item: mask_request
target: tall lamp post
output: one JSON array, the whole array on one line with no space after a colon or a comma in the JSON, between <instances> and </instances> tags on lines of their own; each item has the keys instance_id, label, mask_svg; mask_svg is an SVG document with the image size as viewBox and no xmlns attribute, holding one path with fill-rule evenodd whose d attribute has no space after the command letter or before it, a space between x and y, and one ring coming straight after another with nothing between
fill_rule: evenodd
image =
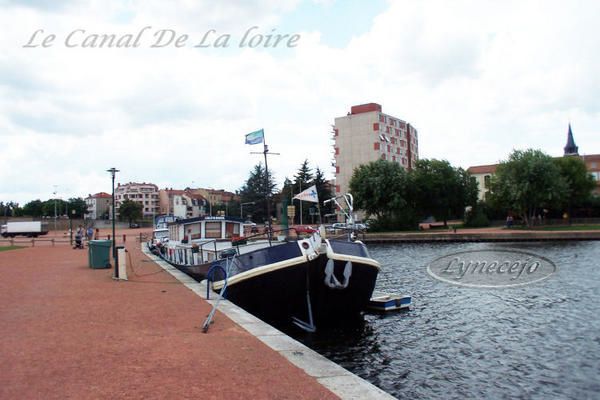
<instances>
[{"instance_id":1,"label":"tall lamp post","mask_svg":"<svg viewBox=\"0 0 600 400\"><path fill-rule=\"evenodd\" d=\"M121 172L114 167L106 171L111 173L112 181L112 249L114 269L114 277L117 278L119 277L118 272L116 248L115 224L115 185L114 187L115 180L115 176L116 172Z\"/></svg>"},{"instance_id":2,"label":"tall lamp post","mask_svg":"<svg viewBox=\"0 0 600 400\"><path fill-rule=\"evenodd\" d=\"M70 241L70 245L73 246L73 228L72 223L73 219L75 216L76 210L72 208L71 213L72 214L69 218L69 227Z\"/></svg>"}]
</instances>

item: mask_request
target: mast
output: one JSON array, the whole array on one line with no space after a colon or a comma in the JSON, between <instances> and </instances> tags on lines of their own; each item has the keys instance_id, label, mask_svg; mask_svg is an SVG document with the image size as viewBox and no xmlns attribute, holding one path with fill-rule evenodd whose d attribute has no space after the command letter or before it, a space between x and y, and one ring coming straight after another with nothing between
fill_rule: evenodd
<instances>
[{"instance_id":1,"label":"mast","mask_svg":"<svg viewBox=\"0 0 600 400\"><path fill-rule=\"evenodd\" d=\"M265 162L265 197L267 205L267 218L268 240L271 245L272 233L272 222L271 218L270 195L269 180L268 159L267 155L279 155L279 153L269 153L268 144L267 146L263 128L261 130L253 132L247 135L246 136L246 144L257 144L261 142L263 143L263 152L251 152L251 154L263 154ZM252 134L254 137L249 138ZM256 135L260 133L260 136Z\"/></svg>"},{"instance_id":2,"label":"mast","mask_svg":"<svg viewBox=\"0 0 600 400\"><path fill-rule=\"evenodd\" d=\"M268 146L266 143L266 139L263 140L264 149L263 153L265 162L265 190L266 190L265 194L267 206L268 236L269 243L271 242L272 236L272 225L271 216L270 197L269 182L268 159L267 155L269 150L268 151Z\"/></svg>"}]
</instances>

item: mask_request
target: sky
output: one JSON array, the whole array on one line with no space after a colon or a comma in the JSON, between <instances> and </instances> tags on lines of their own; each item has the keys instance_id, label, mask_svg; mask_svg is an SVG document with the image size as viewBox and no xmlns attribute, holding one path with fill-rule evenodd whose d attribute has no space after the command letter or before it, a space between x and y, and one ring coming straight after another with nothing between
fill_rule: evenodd
<instances>
[{"instance_id":1,"label":"sky","mask_svg":"<svg viewBox=\"0 0 600 400\"><path fill-rule=\"evenodd\" d=\"M352 105L374 102L381 104L385 113L408 121L419 131L419 158L445 159L460 167L501 162L514 149L537 148L555 157L562 154L570 122L580 154L600 154L600 1L534 1L294 0L224 1L182 0L167 2L157 0L95 1L0 0L0 201L26 202L35 199L82 197L112 188L108 168L118 167L117 182L153 182L161 188L206 187L236 191L262 156L249 153L262 147L244 145L244 134L263 128L270 151L280 153L269 158L269 166L279 183L296 171L304 159L333 179L331 127L336 117L346 115ZM114 43L101 43L94 35L115 35ZM284 37L276 45L274 34Z\"/></svg>"}]
</instances>

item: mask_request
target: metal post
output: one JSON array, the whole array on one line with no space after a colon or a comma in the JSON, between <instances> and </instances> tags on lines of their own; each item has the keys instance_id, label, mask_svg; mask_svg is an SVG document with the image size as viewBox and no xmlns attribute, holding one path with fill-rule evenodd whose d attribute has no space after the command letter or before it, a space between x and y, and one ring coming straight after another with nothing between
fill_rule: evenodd
<instances>
[{"instance_id":1,"label":"metal post","mask_svg":"<svg viewBox=\"0 0 600 400\"><path fill-rule=\"evenodd\" d=\"M267 210L268 232L268 236L269 244L271 244L272 234L271 210L270 205L269 177L267 159L268 147L265 140L263 139L264 148L265 170L265 182L266 186L265 187L266 191L265 196L267 204Z\"/></svg>"},{"instance_id":2,"label":"metal post","mask_svg":"<svg viewBox=\"0 0 600 400\"><path fill-rule=\"evenodd\" d=\"M54 189L55 189L53 193L54 195L54 230L56 233L57 229L57 201L56 197L57 191L56 192L57 185L54 185Z\"/></svg>"},{"instance_id":3,"label":"metal post","mask_svg":"<svg viewBox=\"0 0 600 400\"><path fill-rule=\"evenodd\" d=\"M118 279L119 277L118 273L117 258L116 246L115 223L115 189L114 185L115 181L115 176L116 172L121 172L114 167L106 171L111 173L112 179L112 234L113 242L112 240L114 271L114 277Z\"/></svg>"}]
</instances>

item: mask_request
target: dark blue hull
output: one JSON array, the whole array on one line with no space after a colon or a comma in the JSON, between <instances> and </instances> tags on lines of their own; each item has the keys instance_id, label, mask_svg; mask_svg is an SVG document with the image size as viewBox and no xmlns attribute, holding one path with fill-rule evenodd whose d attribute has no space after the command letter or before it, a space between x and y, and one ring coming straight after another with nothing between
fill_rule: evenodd
<instances>
[{"instance_id":1,"label":"dark blue hull","mask_svg":"<svg viewBox=\"0 0 600 400\"><path fill-rule=\"evenodd\" d=\"M336 250L335 255L336 259L333 263L333 274L339 282L344 282L344 272L351 268L351 274L345 287L331 287L326 284L328 255L322 254L312 260L301 256L301 252L293 248L298 245L293 241L273 251L276 247L259 250L239 258L244 266L242 271L229 278L225 296L229 300L261 319L272 324L289 323L294 318L309 322L311 313L315 325L331 325L341 320L354 318L366 309L374 289L379 269L378 264L369 258L363 243L344 243L339 245L331 241L331 246ZM274 261L266 264L259 263L255 266L250 265L252 260ZM352 265L347 267L347 259L352 259ZM310 311L307 296L307 292L310 297Z\"/></svg>"}]
</instances>

